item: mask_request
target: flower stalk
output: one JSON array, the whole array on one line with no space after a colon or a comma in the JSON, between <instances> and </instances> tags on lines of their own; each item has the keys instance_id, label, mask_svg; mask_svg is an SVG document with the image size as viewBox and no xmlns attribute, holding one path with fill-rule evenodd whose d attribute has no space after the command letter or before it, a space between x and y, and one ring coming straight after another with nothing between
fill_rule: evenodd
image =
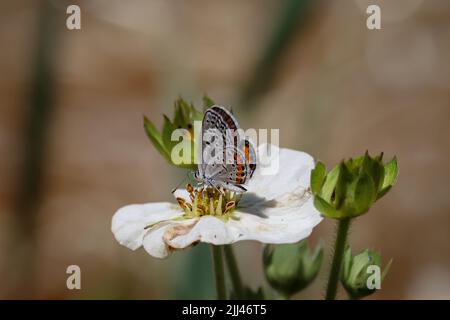
<instances>
[{"instance_id":1,"label":"flower stalk","mask_svg":"<svg viewBox=\"0 0 450 320\"><path fill-rule=\"evenodd\" d=\"M351 218L345 218L347 219L338 220L338 228L335 242L333 259L328 282L326 295L325 300L335 300L337 291L337 287L340 275L342 263L346 245L348 231L350 226Z\"/></svg>"},{"instance_id":2,"label":"flower stalk","mask_svg":"<svg viewBox=\"0 0 450 320\"><path fill-rule=\"evenodd\" d=\"M233 292L237 299L242 299L244 298L243 293L243 287L241 278L239 270L237 263L232 246L230 245L225 245L224 247L225 259L227 266L228 271L233 285Z\"/></svg>"},{"instance_id":3,"label":"flower stalk","mask_svg":"<svg viewBox=\"0 0 450 320\"><path fill-rule=\"evenodd\" d=\"M220 300L226 300L226 291L225 280L223 260L222 251L222 246L211 245L212 250L212 254L214 269L215 282L216 286L217 299Z\"/></svg>"}]
</instances>

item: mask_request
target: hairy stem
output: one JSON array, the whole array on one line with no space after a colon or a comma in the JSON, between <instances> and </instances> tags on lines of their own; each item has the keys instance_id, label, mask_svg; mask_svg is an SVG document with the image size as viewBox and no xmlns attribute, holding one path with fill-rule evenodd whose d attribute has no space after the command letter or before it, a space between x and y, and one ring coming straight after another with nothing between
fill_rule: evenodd
<instances>
[{"instance_id":1,"label":"hairy stem","mask_svg":"<svg viewBox=\"0 0 450 320\"><path fill-rule=\"evenodd\" d=\"M338 221L338 228L335 242L333 259L328 282L326 295L325 300L335 300L337 291L337 287L339 279L342 264L343 256L347 240L347 236L350 224L350 219L349 218Z\"/></svg>"}]
</instances>

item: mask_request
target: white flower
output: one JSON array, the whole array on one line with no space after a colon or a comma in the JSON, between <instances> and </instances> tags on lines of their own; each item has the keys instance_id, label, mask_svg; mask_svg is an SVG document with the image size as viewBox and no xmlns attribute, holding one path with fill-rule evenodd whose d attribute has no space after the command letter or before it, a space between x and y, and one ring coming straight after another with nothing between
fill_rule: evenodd
<instances>
[{"instance_id":1,"label":"white flower","mask_svg":"<svg viewBox=\"0 0 450 320\"><path fill-rule=\"evenodd\" d=\"M200 241L217 245L229 244L242 240L255 240L264 243L295 243L309 236L313 228L323 219L314 207L310 187L310 173L314 166L313 158L306 153L287 149L279 149L279 171L274 175L264 175L258 166L246 187L248 191L239 196L229 191L223 199L218 192L213 191L208 202L208 196L191 190L177 190L176 194L179 205L164 202L128 205L118 210L112 218L112 232L119 243L133 250L143 246L150 255L159 258L167 257L173 250L184 249ZM198 204L204 202L204 206Z\"/></svg>"}]
</instances>

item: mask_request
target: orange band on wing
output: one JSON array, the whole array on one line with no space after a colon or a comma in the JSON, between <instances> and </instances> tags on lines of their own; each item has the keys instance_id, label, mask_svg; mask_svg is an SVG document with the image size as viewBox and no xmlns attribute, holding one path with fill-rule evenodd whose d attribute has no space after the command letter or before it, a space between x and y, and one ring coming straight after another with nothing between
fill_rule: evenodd
<instances>
[{"instance_id":1,"label":"orange band on wing","mask_svg":"<svg viewBox=\"0 0 450 320\"><path fill-rule=\"evenodd\" d=\"M238 164L237 166L236 175L236 182L237 184L241 184L243 180L244 166L242 164Z\"/></svg>"}]
</instances>

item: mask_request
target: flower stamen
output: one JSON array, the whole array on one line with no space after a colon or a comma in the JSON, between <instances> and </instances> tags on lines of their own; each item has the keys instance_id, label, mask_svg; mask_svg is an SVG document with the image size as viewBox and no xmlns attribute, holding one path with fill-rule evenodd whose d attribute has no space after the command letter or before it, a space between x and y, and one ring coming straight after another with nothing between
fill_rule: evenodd
<instances>
[{"instance_id":1,"label":"flower stamen","mask_svg":"<svg viewBox=\"0 0 450 320\"><path fill-rule=\"evenodd\" d=\"M177 201L180 206L185 212L184 217L187 218L194 218L209 215L218 217L222 219L227 219L231 216L234 209L240 199L241 195L229 190L222 188L217 189L215 188L194 188L190 183L186 187L191 203L187 202L185 199L178 197Z\"/></svg>"}]
</instances>

